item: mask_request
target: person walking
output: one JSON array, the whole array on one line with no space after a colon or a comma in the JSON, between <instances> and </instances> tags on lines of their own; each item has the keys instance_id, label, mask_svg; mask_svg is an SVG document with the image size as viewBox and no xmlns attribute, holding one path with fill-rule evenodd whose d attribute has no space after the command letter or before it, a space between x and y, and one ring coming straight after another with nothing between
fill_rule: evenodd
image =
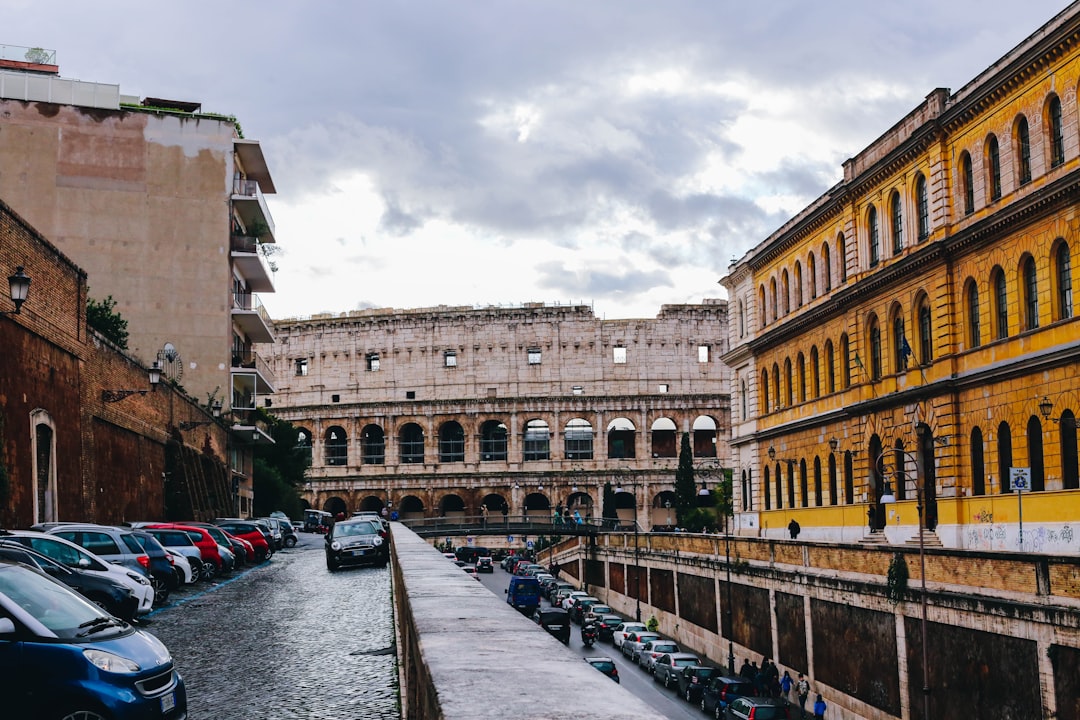
<instances>
[{"instance_id":1,"label":"person walking","mask_svg":"<svg viewBox=\"0 0 1080 720\"><path fill-rule=\"evenodd\" d=\"M789 671L785 670L781 679L780 680L780 686L783 698L790 702L791 698L790 694L794 684L794 682L789 673Z\"/></svg>"},{"instance_id":2,"label":"person walking","mask_svg":"<svg viewBox=\"0 0 1080 720\"><path fill-rule=\"evenodd\" d=\"M487 528L488 514L489 511L487 506L483 504L481 506L481 528Z\"/></svg>"},{"instance_id":3,"label":"person walking","mask_svg":"<svg viewBox=\"0 0 1080 720\"><path fill-rule=\"evenodd\" d=\"M800 717L805 719L805 706L810 690L809 682L802 673L799 673L797 682L795 686L796 692L798 696L800 708Z\"/></svg>"},{"instance_id":4,"label":"person walking","mask_svg":"<svg viewBox=\"0 0 1080 720\"><path fill-rule=\"evenodd\" d=\"M824 717L827 706L823 699L822 695L818 693L813 708L814 720L824 720Z\"/></svg>"},{"instance_id":5,"label":"person walking","mask_svg":"<svg viewBox=\"0 0 1080 720\"><path fill-rule=\"evenodd\" d=\"M504 526L508 528L508 504L504 501L501 512L504 520Z\"/></svg>"}]
</instances>

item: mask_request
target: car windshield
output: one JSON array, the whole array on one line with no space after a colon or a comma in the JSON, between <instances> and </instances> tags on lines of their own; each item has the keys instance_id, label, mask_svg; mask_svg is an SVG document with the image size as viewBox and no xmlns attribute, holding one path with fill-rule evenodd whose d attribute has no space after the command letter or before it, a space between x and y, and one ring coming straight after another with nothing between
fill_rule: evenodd
<instances>
[{"instance_id":1,"label":"car windshield","mask_svg":"<svg viewBox=\"0 0 1080 720\"><path fill-rule=\"evenodd\" d=\"M333 532L335 537L353 536L362 535L372 535L378 532L373 522L357 522L355 523L340 523L336 525Z\"/></svg>"},{"instance_id":2,"label":"car windshield","mask_svg":"<svg viewBox=\"0 0 1080 720\"><path fill-rule=\"evenodd\" d=\"M753 717L757 720L781 720L788 717L786 709L781 707L765 706L757 706L754 710Z\"/></svg>"},{"instance_id":3,"label":"car windshield","mask_svg":"<svg viewBox=\"0 0 1080 720\"><path fill-rule=\"evenodd\" d=\"M31 537L30 542L30 547L60 563L70 567L82 567L98 571L104 571L108 569L93 556L75 546L49 538Z\"/></svg>"},{"instance_id":4,"label":"car windshield","mask_svg":"<svg viewBox=\"0 0 1080 720\"><path fill-rule=\"evenodd\" d=\"M613 662L607 661L592 661L591 664L596 668L601 671L606 673L610 673L615 667Z\"/></svg>"},{"instance_id":5,"label":"car windshield","mask_svg":"<svg viewBox=\"0 0 1080 720\"><path fill-rule=\"evenodd\" d=\"M695 665L699 664L699 660L696 658L679 658L674 660L674 665L681 667L686 667Z\"/></svg>"},{"instance_id":6,"label":"car windshield","mask_svg":"<svg viewBox=\"0 0 1080 720\"><path fill-rule=\"evenodd\" d=\"M122 621L116 620L64 586L25 567L11 566L0 568L0 591L59 638L69 639L89 636L93 634L98 636L114 634L127 627Z\"/></svg>"}]
</instances>

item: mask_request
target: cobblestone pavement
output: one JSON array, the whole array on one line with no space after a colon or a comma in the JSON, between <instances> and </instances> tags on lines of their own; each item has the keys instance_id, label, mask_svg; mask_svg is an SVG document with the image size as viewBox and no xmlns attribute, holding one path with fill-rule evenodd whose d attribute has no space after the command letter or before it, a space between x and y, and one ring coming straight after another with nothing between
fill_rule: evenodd
<instances>
[{"instance_id":1,"label":"cobblestone pavement","mask_svg":"<svg viewBox=\"0 0 1080 720\"><path fill-rule=\"evenodd\" d=\"M187 685L190 720L355 720L400 718L389 568L358 568L329 573L325 567L322 536L302 533L298 546L276 553L270 561L212 584L200 583L175 591L168 604L148 618L144 626L167 645Z\"/></svg>"}]
</instances>

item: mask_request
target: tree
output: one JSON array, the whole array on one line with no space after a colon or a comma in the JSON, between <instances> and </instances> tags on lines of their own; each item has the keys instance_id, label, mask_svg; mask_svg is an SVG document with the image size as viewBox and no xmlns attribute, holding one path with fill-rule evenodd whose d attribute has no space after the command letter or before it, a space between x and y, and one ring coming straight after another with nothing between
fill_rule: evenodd
<instances>
[{"instance_id":1,"label":"tree","mask_svg":"<svg viewBox=\"0 0 1080 720\"><path fill-rule=\"evenodd\" d=\"M291 423L274 416L261 407L256 411L258 420L265 425L275 443L255 446L253 469L255 515L268 515L275 510L282 510L290 517L299 517L303 512L298 490L306 481L306 473L311 461L305 449L299 446L299 429Z\"/></svg>"},{"instance_id":2,"label":"tree","mask_svg":"<svg viewBox=\"0 0 1080 720\"><path fill-rule=\"evenodd\" d=\"M602 516L605 526L609 525L614 526L618 523L618 515L615 503L615 494L610 482L605 482L603 487L602 508Z\"/></svg>"},{"instance_id":3,"label":"tree","mask_svg":"<svg viewBox=\"0 0 1080 720\"><path fill-rule=\"evenodd\" d=\"M99 302L89 297L87 301L87 321L91 328L100 333L123 350L127 350L129 334L127 328L128 322L115 310L116 302L110 294L104 301Z\"/></svg>"},{"instance_id":4,"label":"tree","mask_svg":"<svg viewBox=\"0 0 1080 720\"><path fill-rule=\"evenodd\" d=\"M697 506L697 490L694 473L692 452L689 433L684 433L682 438L677 471L675 481L675 504L677 523L680 527L684 526L684 521Z\"/></svg>"}]
</instances>

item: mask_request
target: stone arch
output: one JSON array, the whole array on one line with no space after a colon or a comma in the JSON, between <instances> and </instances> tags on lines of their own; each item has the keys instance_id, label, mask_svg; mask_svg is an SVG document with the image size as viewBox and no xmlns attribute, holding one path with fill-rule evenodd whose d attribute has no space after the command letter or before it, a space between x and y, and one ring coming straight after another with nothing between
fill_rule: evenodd
<instances>
[{"instance_id":1,"label":"stone arch","mask_svg":"<svg viewBox=\"0 0 1080 720\"><path fill-rule=\"evenodd\" d=\"M331 513L332 516L336 517L340 513L344 515L348 515L349 509L345 500L337 496L328 496L323 503L323 510Z\"/></svg>"},{"instance_id":2,"label":"stone arch","mask_svg":"<svg viewBox=\"0 0 1080 720\"><path fill-rule=\"evenodd\" d=\"M441 517L455 517L460 518L466 516L466 508L464 500L458 495L454 493L449 493L444 495L439 502L439 509Z\"/></svg>"},{"instance_id":3,"label":"stone arch","mask_svg":"<svg viewBox=\"0 0 1080 720\"><path fill-rule=\"evenodd\" d=\"M348 437L343 427L339 425L333 425L328 427L324 434L324 461L327 466L344 466L348 464Z\"/></svg>"},{"instance_id":4,"label":"stone arch","mask_svg":"<svg viewBox=\"0 0 1080 720\"><path fill-rule=\"evenodd\" d=\"M385 463L385 434L383 429L379 424L371 423L364 426L361 432L361 450L362 464L378 464L380 465Z\"/></svg>"},{"instance_id":5,"label":"stone arch","mask_svg":"<svg viewBox=\"0 0 1080 720\"><path fill-rule=\"evenodd\" d=\"M632 421L624 417L617 417L610 422L607 427L608 445L608 459L633 459L637 456L635 450L636 428Z\"/></svg>"},{"instance_id":6,"label":"stone arch","mask_svg":"<svg viewBox=\"0 0 1080 720\"><path fill-rule=\"evenodd\" d=\"M717 457L717 451L716 444L720 425L715 418L707 415L702 415L695 418L693 423L692 448L694 458L712 458Z\"/></svg>"},{"instance_id":7,"label":"stone arch","mask_svg":"<svg viewBox=\"0 0 1080 720\"><path fill-rule=\"evenodd\" d=\"M422 519L425 515L425 508L422 500L414 495L405 495L398 502L399 519Z\"/></svg>"},{"instance_id":8,"label":"stone arch","mask_svg":"<svg viewBox=\"0 0 1080 720\"><path fill-rule=\"evenodd\" d=\"M650 429L652 450L652 458L675 458L678 454L677 429L674 421L666 417L656 418Z\"/></svg>"},{"instance_id":9,"label":"stone arch","mask_svg":"<svg viewBox=\"0 0 1080 720\"><path fill-rule=\"evenodd\" d=\"M490 514L489 518L495 514L501 512L505 505L509 509L509 504L506 498L502 495L498 493L489 493L482 498L480 505L488 508Z\"/></svg>"},{"instance_id":10,"label":"stone arch","mask_svg":"<svg viewBox=\"0 0 1080 720\"><path fill-rule=\"evenodd\" d=\"M358 510L369 511L381 511L384 506L384 502L382 498L374 495L365 495L360 501L358 505Z\"/></svg>"},{"instance_id":11,"label":"stone arch","mask_svg":"<svg viewBox=\"0 0 1080 720\"><path fill-rule=\"evenodd\" d=\"M650 503L649 512L649 528L654 529L673 529L677 524L677 517L675 493L669 490L664 490L654 495Z\"/></svg>"},{"instance_id":12,"label":"stone arch","mask_svg":"<svg viewBox=\"0 0 1080 720\"><path fill-rule=\"evenodd\" d=\"M591 518L594 514L594 509L595 505L594 500L589 493L580 491L573 491L567 498L565 506L567 512L571 514L577 510L583 518Z\"/></svg>"},{"instance_id":13,"label":"stone arch","mask_svg":"<svg viewBox=\"0 0 1080 720\"><path fill-rule=\"evenodd\" d=\"M528 517L549 518L553 515L550 500L547 495L541 492L533 492L526 495L524 499L523 514Z\"/></svg>"},{"instance_id":14,"label":"stone arch","mask_svg":"<svg viewBox=\"0 0 1080 720\"><path fill-rule=\"evenodd\" d=\"M482 423L479 429L480 439L480 461L506 461L508 457L508 444L509 434L505 422L498 419L491 419Z\"/></svg>"}]
</instances>

